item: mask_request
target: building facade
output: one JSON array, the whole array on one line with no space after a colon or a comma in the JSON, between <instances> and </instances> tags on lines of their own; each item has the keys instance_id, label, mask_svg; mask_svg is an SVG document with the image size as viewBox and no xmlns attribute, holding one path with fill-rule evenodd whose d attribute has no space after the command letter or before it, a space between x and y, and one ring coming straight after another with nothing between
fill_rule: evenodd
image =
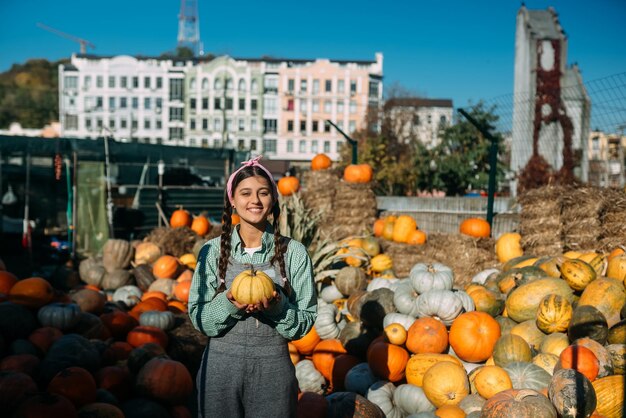
<instances>
[{"instance_id":1,"label":"building facade","mask_svg":"<svg viewBox=\"0 0 626 418\"><path fill-rule=\"evenodd\" d=\"M573 156L574 172L581 180L586 181L588 168L586 154L586 145L589 129L591 103L583 84L580 72L576 66L567 67L567 39L554 9L540 10L529 10L522 6L518 12L516 24L513 117L511 153L511 169L514 174L519 174L524 168L533 154L535 145L539 153L555 171L563 167L566 155L571 155L563 151L567 143ZM511 186L512 193L516 194L517 184L514 176Z\"/></svg>"},{"instance_id":2,"label":"building facade","mask_svg":"<svg viewBox=\"0 0 626 418\"><path fill-rule=\"evenodd\" d=\"M397 137L405 143L410 143L414 141L419 142L428 148L432 148L439 144L441 131L452 124L453 110L453 101L448 99L404 98L393 98L386 101L385 106L385 115L393 124L392 129L396 133Z\"/></svg>"},{"instance_id":3,"label":"building facade","mask_svg":"<svg viewBox=\"0 0 626 418\"><path fill-rule=\"evenodd\" d=\"M61 135L68 137L96 138L109 133L115 140L245 150L277 160L308 161L317 153L324 152L336 161L344 137L325 121L330 121L347 134L366 126L368 110L381 111L383 89L383 55L377 53L374 61L310 60L297 60L266 58L257 59L235 58L226 56L189 59L163 58L140 58L127 56L101 57L74 54L70 64L59 67L59 99Z\"/></svg>"},{"instance_id":4,"label":"building facade","mask_svg":"<svg viewBox=\"0 0 626 418\"><path fill-rule=\"evenodd\" d=\"M587 154L589 158L589 183L601 187L624 187L626 174L626 136L615 134L609 134L599 131L592 131L589 136L587 147Z\"/></svg>"},{"instance_id":5,"label":"building facade","mask_svg":"<svg viewBox=\"0 0 626 418\"><path fill-rule=\"evenodd\" d=\"M185 73L192 65L192 61L154 58L137 58L129 56L101 57L86 55L73 55L69 65L59 65L59 114L61 126L61 137L97 138L107 134L122 142L162 143L168 145L185 145L184 126L184 89Z\"/></svg>"}]
</instances>

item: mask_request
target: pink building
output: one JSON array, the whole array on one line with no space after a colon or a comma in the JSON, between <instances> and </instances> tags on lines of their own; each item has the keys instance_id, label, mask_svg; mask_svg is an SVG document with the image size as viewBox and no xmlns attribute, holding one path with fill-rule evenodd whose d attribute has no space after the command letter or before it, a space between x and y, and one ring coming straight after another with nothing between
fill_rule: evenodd
<instances>
[{"instance_id":1,"label":"pink building","mask_svg":"<svg viewBox=\"0 0 626 418\"><path fill-rule=\"evenodd\" d=\"M324 153L334 160L338 160L341 147L347 140L325 121L330 120L349 135L356 130L365 128L368 108L379 110L382 104L383 55L377 52L375 61L350 61L321 59L283 62L279 69L278 94L279 98L278 137L276 153L272 158L296 161L309 161L318 153Z\"/></svg>"}]
</instances>

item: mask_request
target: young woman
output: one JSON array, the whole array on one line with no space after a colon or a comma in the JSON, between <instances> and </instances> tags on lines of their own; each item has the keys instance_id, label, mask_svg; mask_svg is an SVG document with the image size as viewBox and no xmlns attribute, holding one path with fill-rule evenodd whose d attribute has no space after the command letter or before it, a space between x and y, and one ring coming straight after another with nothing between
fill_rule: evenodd
<instances>
[{"instance_id":1,"label":"young woman","mask_svg":"<svg viewBox=\"0 0 626 418\"><path fill-rule=\"evenodd\" d=\"M270 173L259 162L258 157L247 162L230 176L227 184L221 236L206 243L201 249L192 282L188 304L191 321L196 328L210 337L197 377L199 416L224 418L235 417L295 417L298 391L294 368L289 355L287 341L303 337L312 328L316 315L316 296L311 260L304 245L280 235L278 225L280 213L277 187ZM256 304L242 305L236 301L230 291L233 278L252 267L269 275L275 283L276 290L272 297ZM234 210L241 218L238 227L232 228L231 217ZM271 214L272 224L267 221Z\"/></svg>"}]
</instances>

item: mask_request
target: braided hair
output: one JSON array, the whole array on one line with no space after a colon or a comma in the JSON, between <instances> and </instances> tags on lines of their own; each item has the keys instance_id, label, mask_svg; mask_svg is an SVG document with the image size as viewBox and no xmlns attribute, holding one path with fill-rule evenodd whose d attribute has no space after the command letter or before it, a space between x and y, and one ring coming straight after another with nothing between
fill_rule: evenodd
<instances>
[{"instance_id":1,"label":"braided hair","mask_svg":"<svg viewBox=\"0 0 626 418\"><path fill-rule=\"evenodd\" d=\"M222 226L220 250L220 255L218 261L218 277L219 283L216 294L223 292L227 289L225 281L227 269L231 253L231 237L233 229L232 220L233 208L227 191L225 191L223 212L222 219ZM279 226L280 209L278 200L274 199L272 210L274 237L274 253L270 261L272 265L278 263L281 275L283 279L283 288L287 296L291 296L291 286L287 277L284 256L287 250L287 244L284 238L280 233ZM269 178L267 173L263 170L253 166L248 166L242 168L234 177L232 185L233 195L238 184L245 179L254 176L260 176L266 179L271 187L275 187L273 182ZM278 196L277 190L273 190L272 196Z\"/></svg>"}]
</instances>

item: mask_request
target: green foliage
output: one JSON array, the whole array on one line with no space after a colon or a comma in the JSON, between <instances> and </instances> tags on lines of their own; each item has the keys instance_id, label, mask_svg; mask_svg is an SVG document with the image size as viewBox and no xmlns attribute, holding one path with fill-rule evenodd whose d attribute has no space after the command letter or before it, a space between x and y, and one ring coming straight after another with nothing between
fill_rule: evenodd
<instances>
[{"instance_id":1,"label":"green foliage","mask_svg":"<svg viewBox=\"0 0 626 418\"><path fill-rule=\"evenodd\" d=\"M432 159L437 167L427 167L436 174L432 178L432 185L427 185L426 189L431 190L437 189L446 191L446 195L461 195L469 190L476 189L487 190L490 166L489 165L489 155L490 141L486 138L468 121L464 118L460 118L459 122L445 129L441 137L441 141L432 151ZM467 112L479 123L486 127L493 125L499 118L493 113L494 109L485 109L481 101ZM500 160L497 167L496 184L504 180L505 166ZM502 137L491 130L498 140L498 151L500 156L505 151ZM423 179L428 177L422 172Z\"/></svg>"},{"instance_id":2,"label":"green foliage","mask_svg":"<svg viewBox=\"0 0 626 418\"><path fill-rule=\"evenodd\" d=\"M448 195L463 195L469 190L479 189L487 191L489 174L489 154L490 142L472 124L461 117L457 124L441 129L439 145L429 149L414 138L406 143L400 140L392 127L396 122L388 113L383 120L381 133L366 131L355 132L352 137L358 142L358 155L359 163L369 163L374 170L375 192L379 195L402 195L411 194L417 191L443 191ZM479 123L492 125L499 119L494 113L494 109L485 109L481 102L466 111ZM343 166L349 164L351 159L351 148L346 143L341 152ZM497 183L503 182L505 171L505 164L499 159L497 170ZM498 149L500 157L504 151L503 139L499 137Z\"/></svg>"},{"instance_id":3,"label":"green foliage","mask_svg":"<svg viewBox=\"0 0 626 418\"><path fill-rule=\"evenodd\" d=\"M52 121L58 120L58 65L69 61L65 60L52 62L42 59L32 59L23 64L15 64L7 71L0 74L0 128L6 129L13 122L19 122L24 128L40 128Z\"/></svg>"}]
</instances>

